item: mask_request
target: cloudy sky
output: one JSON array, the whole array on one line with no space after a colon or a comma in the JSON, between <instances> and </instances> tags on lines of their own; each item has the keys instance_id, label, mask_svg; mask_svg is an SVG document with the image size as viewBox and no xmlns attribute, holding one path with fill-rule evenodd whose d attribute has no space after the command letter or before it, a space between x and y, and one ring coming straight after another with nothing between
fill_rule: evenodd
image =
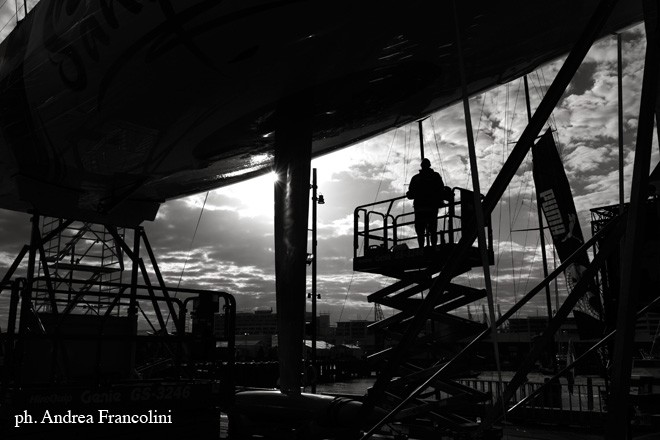
<instances>
[{"instance_id":1,"label":"cloudy sky","mask_svg":"<svg viewBox=\"0 0 660 440\"><path fill-rule=\"evenodd\" d=\"M235 295L240 310L274 306L273 200L272 177L264 176L253 180L163 204L155 221L144 225L158 256L161 269L170 284L227 291ZM356 206L403 195L411 178L419 168L420 158L417 123L398 128L356 145L314 160L312 166L318 169L319 190L327 202L318 208L318 291L321 295L318 311L331 313L331 321L355 319L373 319L373 308L365 297L393 280L352 271L353 211ZM607 37L593 47L550 121L572 188L585 238L590 236L589 208L618 203L618 174L616 37ZM495 242L495 264L491 271L496 299L503 311L539 281L541 271L538 233L514 231L537 227L536 210L530 156L524 162L492 216ZM475 132L481 188L485 194L527 121L522 80L517 80L471 98L472 121ZM460 104L431 115L423 124L426 155L449 186L471 188L463 111ZM643 69L644 39L642 27L638 26L624 33L624 123L626 198L629 191ZM20 248L29 239L29 221L26 215L0 210L0 271L4 272ZM557 60L529 75L532 109L536 107L564 60ZM474 269L456 281L474 287L483 287L482 271ZM520 316L545 314L545 298L540 297L522 311ZM554 251L547 233L547 250L552 270ZM471 307L473 313L481 313L481 302ZM656 146L651 167L658 163L658 150ZM560 298L564 296L563 281L559 285ZM402 209L412 211L411 204L406 204Z\"/></svg>"}]
</instances>

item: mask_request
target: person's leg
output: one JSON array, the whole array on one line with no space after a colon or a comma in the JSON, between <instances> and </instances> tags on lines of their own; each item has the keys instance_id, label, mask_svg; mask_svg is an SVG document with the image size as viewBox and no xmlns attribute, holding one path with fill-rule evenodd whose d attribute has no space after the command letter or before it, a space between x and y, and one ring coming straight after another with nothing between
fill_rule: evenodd
<instances>
[{"instance_id":1,"label":"person's leg","mask_svg":"<svg viewBox=\"0 0 660 440\"><path fill-rule=\"evenodd\" d=\"M437 240L438 236L437 232L438 226L438 209L429 213L427 225L428 231L430 234L431 240L431 244L434 248L437 244Z\"/></svg>"},{"instance_id":2,"label":"person's leg","mask_svg":"<svg viewBox=\"0 0 660 440\"><path fill-rule=\"evenodd\" d=\"M426 219L423 213L419 211L415 211L415 220L414 225L417 236L417 240L418 242L419 248L423 248L424 246L426 222Z\"/></svg>"}]
</instances>

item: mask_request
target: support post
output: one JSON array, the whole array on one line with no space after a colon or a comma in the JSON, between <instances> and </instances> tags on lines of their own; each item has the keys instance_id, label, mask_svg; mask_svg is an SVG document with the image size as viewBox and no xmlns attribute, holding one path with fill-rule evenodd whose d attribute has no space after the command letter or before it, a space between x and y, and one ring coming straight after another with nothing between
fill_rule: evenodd
<instances>
[{"instance_id":1,"label":"support post","mask_svg":"<svg viewBox=\"0 0 660 440\"><path fill-rule=\"evenodd\" d=\"M4 287L8 283L9 283L11 278L22 261L25 255L31 247L25 244L17 256L0 283L0 286Z\"/></svg>"},{"instance_id":2,"label":"support post","mask_svg":"<svg viewBox=\"0 0 660 440\"><path fill-rule=\"evenodd\" d=\"M7 327L6 332L5 356L6 366L4 380L4 385L7 386L14 380L15 376L14 360L15 356L16 346L15 328L17 311L20 297L20 284L18 280L11 283L11 292Z\"/></svg>"},{"instance_id":3,"label":"support post","mask_svg":"<svg viewBox=\"0 0 660 440\"><path fill-rule=\"evenodd\" d=\"M40 238L38 224L40 216L35 213L32 217L30 245L28 255L28 264L26 278L26 285L21 294L21 307L19 327L19 333L23 333L27 328L26 326L29 318L32 306L32 288L34 280L34 276L36 260L36 254Z\"/></svg>"},{"instance_id":4,"label":"support post","mask_svg":"<svg viewBox=\"0 0 660 440\"><path fill-rule=\"evenodd\" d=\"M424 147L423 138L423 120L420 119L418 122L418 131L419 137L420 151L421 159L422 161L425 157Z\"/></svg>"},{"instance_id":5,"label":"support post","mask_svg":"<svg viewBox=\"0 0 660 440\"><path fill-rule=\"evenodd\" d=\"M316 329L317 321L316 317L317 309L317 210L318 200L317 193L318 189L317 184L317 171L314 167L312 175L312 224L312 253L313 257L312 262L312 283L311 304L312 306L311 311L312 315L311 322L311 336L312 340L311 355L311 366L313 370L313 377L316 377L316 367L317 333ZM316 394L316 382L314 379L311 384L311 392Z\"/></svg>"},{"instance_id":6,"label":"support post","mask_svg":"<svg viewBox=\"0 0 660 440\"><path fill-rule=\"evenodd\" d=\"M473 202L475 210L478 244L480 252L486 290L493 349L498 376L498 383L502 383L501 369L499 351L494 303L490 273L487 243L485 235L486 222L482 204L475 145L467 87L467 82L462 47L460 23L455 0L453 0L452 5L454 13L454 20L457 48L459 59L459 67L463 99L464 115L466 127L471 175L473 187Z\"/></svg>"},{"instance_id":7,"label":"support post","mask_svg":"<svg viewBox=\"0 0 660 440\"><path fill-rule=\"evenodd\" d=\"M135 338L137 334L137 322L138 318L137 309L137 287L139 272L139 254L141 230L139 226L133 229L134 237L134 241L132 253L132 265L131 276L130 297L128 315L131 327L131 336L132 340L131 347L131 354L130 371L133 371L135 364L135 351L136 349Z\"/></svg>"},{"instance_id":8,"label":"support post","mask_svg":"<svg viewBox=\"0 0 660 440\"><path fill-rule=\"evenodd\" d=\"M158 321L162 331L167 333L167 330L165 321L163 318L159 303L158 302L153 287L149 278L148 273L146 267L142 258L139 258L139 267L143 277L144 282L147 288L149 295L152 300L152 305Z\"/></svg>"},{"instance_id":9,"label":"support post","mask_svg":"<svg viewBox=\"0 0 660 440\"><path fill-rule=\"evenodd\" d=\"M131 257L132 259L131 280L130 295L129 316L133 317L137 317L137 286L139 273L140 269L139 264L140 259L139 254L141 231L140 232L141 227L136 227L134 230L134 240L133 249Z\"/></svg>"},{"instance_id":10,"label":"support post","mask_svg":"<svg viewBox=\"0 0 660 440\"><path fill-rule=\"evenodd\" d=\"M50 303L51 311L54 315L58 315L58 310L53 286L52 282L49 268L46 259L45 252L42 242L39 245L39 253L41 265L45 279L46 284Z\"/></svg>"},{"instance_id":11,"label":"support post","mask_svg":"<svg viewBox=\"0 0 660 440\"><path fill-rule=\"evenodd\" d=\"M621 34L617 34L617 66L618 88L618 155L619 199L619 213L622 214L624 209L624 157L623 124L623 104L622 63L622 39Z\"/></svg>"},{"instance_id":12,"label":"support post","mask_svg":"<svg viewBox=\"0 0 660 440\"><path fill-rule=\"evenodd\" d=\"M300 395L302 362L302 338L304 330L306 295L306 272L310 166L311 156L311 115L309 115L311 104L302 93L279 104L276 117L277 121L275 136L275 171L278 177L274 190L275 267L276 277L276 300L278 328L278 350L281 393L293 395Z\"/></svg>"},{"instance_id":13,"label":"support post","mask_svg":"<svg viewBox=\"0 0 660 440\"><path fill-rule=\"evenodd\" d=\"M155 255L149 241L145 231L142 229L142 241L147 252L153 269L162 292L163 296L167 299L166 303L168 307L170 315L171 315L176 328L179 335L183 335L185 331L184 327L180 325L180 321L177 317L177 313L172 302L167 288L156 260Z\"/></svg>"},{"instance_id":14,"label":"support post","mask_svg":"<svg viewBox=\"0 0 660 440\"><path fill-rule=\"evenodd\" d=\"M658 29L660 22L658 15L659 7L659 0L647 0L643 1L647 43L634 164L627 224L621 266L621 280L617 314L617 332L614 344L611 393L608 404L608 428L606 434L606 439L631 439L629 405L630 379L635 330L635 313L638 299L639 281L641 269L640 258L643 253L646 217L646 205L649 170L653 136L655 111L658 87L659 62L658 53L660 33Z\"/></svg>"}]
</instances>

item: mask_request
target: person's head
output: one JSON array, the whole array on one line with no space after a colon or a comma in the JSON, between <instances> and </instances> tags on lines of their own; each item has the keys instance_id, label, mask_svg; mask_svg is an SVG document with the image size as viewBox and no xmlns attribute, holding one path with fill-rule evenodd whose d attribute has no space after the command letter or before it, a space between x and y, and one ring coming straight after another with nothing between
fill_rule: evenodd
<instances>
[{"instance_id":1,"label":"person's head","mask_svg":"<svg viewBox=\"0 0 660 440\"><path fill-rule=\"evenodd\" d=\"M425 158L421 161L421 168L423 169L427 169L431 167L431 163L430 163L429 159Z\"/></svg>"}]
</instances>

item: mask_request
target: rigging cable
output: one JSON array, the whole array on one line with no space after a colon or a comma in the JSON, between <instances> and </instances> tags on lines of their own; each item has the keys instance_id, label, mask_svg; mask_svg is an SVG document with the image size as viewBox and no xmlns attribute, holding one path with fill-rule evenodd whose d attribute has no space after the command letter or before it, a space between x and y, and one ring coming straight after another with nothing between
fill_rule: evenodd
<instances>
[{"instance_id":1,"label":"rigging cable","mask_svg":"<svg viewBox=\"0 0 660 440\"><path fill-rule=\"evenodd\" d=\"M510 136L513 129L513 124L515 119L517 106L521 89L522 81L519 81L513 108L512 112L509 111L510 103L510 82L506 84L505 101L505 114L503 132L502 165L506 160ZM515 267L513 264L513 260L511 216L511 189L508 185L507 190L508 197L507 208L509 213L508 218L510 224L508 240L510 245L510 249L512 260L512 272L513 290L514 298L517 298L515 280ZM501 247L502 226L503 225L502 218L503 211L502 202L498 203L499 209L498 234L498 255L496 265L496 274L499 274L499 265L502 257L507 250ZM509 117L510 112L513 116Z\"/></svg>"},{"instance_id":2,"label":"rigging cable","mask_svg":"<svg viewBox=\"0 0 660 440\"><path fill-rule=\"evenodd\" d=\"M497 205L499 209L497 240L497 255L498 255L495 267L496 280L497 278L499 281L499 262L502 254L501 245L502 215L502 200ZM510 83L506 83L505 88L504 119L503 134L502 165L505 161L504 153L506 142L507 123L509 94ZM498 294L499 282L496 282L494 295L497 300Z\"/></svg>"},{"instance_id":3,"label":"rigging cable","mask_svg":"<svg viewBox=\"0 0 660 440\"><path fill-rule=\"evenodd\" d=\"M482 122L482 118L484 114L484 109L486 98L486 96L487 92L485 92L481 95L482 99L482 104L479 118L474 141L475 145L475 149L479 139L480 129L480 127ZM468 168L466 181L465 186L467 189L467 186L470 182L471 172L472 171Z\"/></svg>"},{"instance_id":4,"label":"rigging cable","mask_svg":"<svg viewBox=\"0 0 660 440\"><path fill-rule=\"evenodd\" d=\"M555 140L560 159L563 165L563 158L564 148L560 142L559 137L558 125L553 111L550 116L551 121L550 128L554 127L554 131L552 131L553 135L556 139ZM546 90L548 89L547 82L545 78L544 71L541 67L541 75L543 79L543 86ZM540 84L540 78L539 81Z\"/></svg>"},{"instance_id":5,"label":"rigging cable","mask_svg":"<svg viewBox=\"0 0 660 440\"><path fill-rule=\"evenodd\" d=\"M376 202L382 185L384 174L387 168L392 150L398 131L398 126L394 131L394 132L387 156L386 161L382 170L381 175L374 202ZM353 270L351 276L346 292L345 296L340 313L338 321L341 321L350 290L354 280L355 274L355 270ZM360 243L358 250L358 254L362 247L364 243Z\"/></svg>"},{"instance_id":6,"label":"rigging cable","mask_svg":"<svg viewBox=\"0 0 660 440\"><path fill-rule=\"evenodd\" d=\"M190 243L188 252L178 281L176 290L173 296L176 298L182 279L184 273L189 259L191 255L194 241L199 228L202 217L208 198L210 191L207 191L197 221ZM171 313L169 311L165 324L167 325L169 321Z\"/></svg>"},{"instance_id":7,"label":"rigging cable","mask_svg":"<svg viewBox=\"0 0 660 440\"><path fill-rule=\"evenodd\" d=\"M513 252L513 241L511 233L512 228L511 205L511 190L510 183L507 187L508 199L507 207L508 209L509 231L509 239L510 249L512 277L513 287L514 303L517 303L517 292L516 288L515 267ZM505 149L508 158L509 130L507 130L505 136ZM516 101L514 105L514 109L510 124L513 125L513 121L515 118L515 105L517 105L517 96Z\"/></svg>"},{"instance_id":8,"label":"rigging cable","mask_svg":"<svg viewBox=\"0 0 660 440\"><path fill-rule=\"evenodd\" d=\"M389 148L387 158L382 170L379 183L374 200L374 202L376 202L378 198L382 184L384 176L384 174L387 168L394 143L398 130L398 128L396 128L393 135L392 141Z\"/></svg>"},{"instance_id":9,"label":"rigging cable","mask_svg":"<svg viewBox=\"0 0 660 440\"><path fill-rule=\"evenodd\" d=\"M440 168L441 175L443 179L443 181L446 185L447 179L447 173L446 173L442 159L442 156L439 149L439 146L437 138L437 133L434 126L433 117L430 118L431 122L432 128L435 146L436 147L436 151Z\"/></svg>"}]
</instances>

